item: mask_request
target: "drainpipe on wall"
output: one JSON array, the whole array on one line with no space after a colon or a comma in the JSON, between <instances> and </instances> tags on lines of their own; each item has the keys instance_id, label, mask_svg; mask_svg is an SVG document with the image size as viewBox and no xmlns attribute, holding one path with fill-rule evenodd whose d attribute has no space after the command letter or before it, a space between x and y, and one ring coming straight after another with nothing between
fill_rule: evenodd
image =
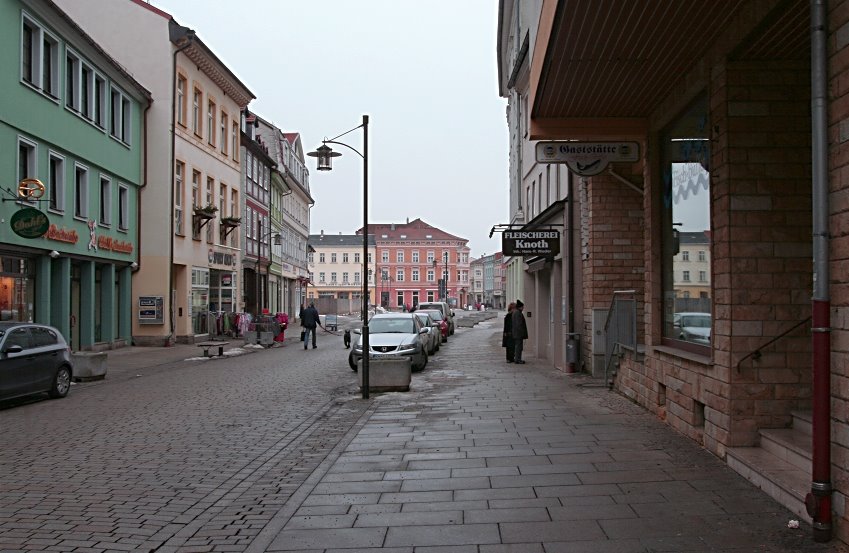
<instances>
[{"instance_id":1,"label":"drainpipe on wall","mask_svg":"<svg viewBox=\"0 0 849 553\"><path fill-rule=\"evenodd\" d=\"M813 520L813 539L818 542L827 542L832 538L831 503L832 488L830 478L830 398L830 326L828 202L828 160L826 91L827 87L826 0L811 0L812 35L811 41L812 175L813 269L812 324L813 372L812 459L812 477L811 492L806 495L806 510Z\"/></svg>"},{"instance_id":2,"label":"drainpipe on wall","mask_svg":"<svg viewBox=\"0 0 849 553\"><path fill-rule=\"evenodd\" d=\"M185 43L173 52L172 69L172 81L171 94L172 98L171 121L171 180L170 205L173 206L176 183L175 167L176 133L176 105L177 57L180 52L191 46L196 35L193 30L181 27L172 19L169 26L169 31L172 39L179 34L184 32ZM170 333L166 340L166 346L171 346L175 331L175 312L173 287L174 273L174 211L172 206L170 216L170 222L168 282L169 313Z\"/></svg>"},{"instance_id":3,"label":"drainpipe on wall","mask_svg":"<svg viewBox=\"0 0 849 553\"><path fill-rule=\"evenodd\" d=\"M574 306L575 298L575 263L574 232L574 184L572 172L567 172L568 190L567 234L568 248L568 256L567 267L569 284L568 289L568 327L570 335L570 340L574 340L574 336L577 335L575 327L575 310ZM576 362L569 362L567 368L567 373L576 373ZM576 348L580 345L573 342L571 347Z\"/></svg>"}]
</instances>

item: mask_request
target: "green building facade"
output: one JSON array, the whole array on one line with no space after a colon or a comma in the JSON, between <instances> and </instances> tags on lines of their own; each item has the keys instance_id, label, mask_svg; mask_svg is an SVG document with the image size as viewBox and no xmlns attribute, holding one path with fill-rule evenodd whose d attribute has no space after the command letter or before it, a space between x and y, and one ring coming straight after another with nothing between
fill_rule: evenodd
<instances>
[{"instance_id":1,"label":"green building facade","mask_svg":"<svg viewBox=\"0 0 849 553\"><path fill-rule=\"evenodd\" d=\"M0 320L32 321L57 326L75 350L107 349L131 341L132 312L131 276L138 263L139 190L144 184L144 116L151 96L65 14L48 0L0 0L0 67L8 68L0 73L0 209Z\"/></svg>"}]
</instances>

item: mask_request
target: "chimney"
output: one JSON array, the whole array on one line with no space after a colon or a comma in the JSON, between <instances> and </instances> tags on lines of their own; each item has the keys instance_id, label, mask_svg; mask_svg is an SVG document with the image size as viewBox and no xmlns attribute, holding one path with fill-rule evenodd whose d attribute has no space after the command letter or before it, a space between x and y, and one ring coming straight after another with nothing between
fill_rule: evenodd
<instances>
[{"instance_id":1,"label":"chimney","mask_svg":"<svg viewBox=\"0 0 849 553\"><path fill-rule=\"evenodd\" d=\"M395 229L395 223L392 223L390 229L392 231L396 230Z\"/></svg>"},{"instance_id":2,"label":"chimney","mask_svg":"<svg viewBox=\"0 0 849 553\"><path fill-rule=\"evenodd\" d=\"M409 217L407 217L406 221L406 225L407 224L409 225L410 222Z\"/></svg>"},{"instance_id":3,"label":"chimney","mask_svg":"<svg viewBox=\"0 0 849 553\"><path fill-rule=\"evenodd\" d=\"M323 238L324 234L324 231L325 230L321 229L320 234Z\"/></svg>"}]
</instances>

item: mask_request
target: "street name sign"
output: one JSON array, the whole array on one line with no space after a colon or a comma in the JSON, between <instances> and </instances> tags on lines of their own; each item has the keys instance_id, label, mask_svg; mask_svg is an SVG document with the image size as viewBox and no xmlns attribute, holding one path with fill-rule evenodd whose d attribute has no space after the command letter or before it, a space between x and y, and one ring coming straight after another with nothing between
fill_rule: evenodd
<instances>
[{"instance_id":1,"label":"street name sign","mask_svg":"<svg viewBox=\"0 0 849 553\"><path fill-rule=\"evenodd\" d=\"M639 144L635 142L579 142L545 141L536 144L536 161L540 163L565 163L576 174L580 176L590 176L598 174L605 170L608 164L622 162L633 163L639 160Z\"/></svg>"},{"instance_id":2,"label":"street name sign","mask_svg":"<svg viewBox=\"0 0 849 553\"><path fill-rule=\"evenodd\" d=\"M503 255L510 256L539 256L554 257L560 253L560 230L530 231L505 230L502 234L502 249Z\"/></svg>"}]
</instances>

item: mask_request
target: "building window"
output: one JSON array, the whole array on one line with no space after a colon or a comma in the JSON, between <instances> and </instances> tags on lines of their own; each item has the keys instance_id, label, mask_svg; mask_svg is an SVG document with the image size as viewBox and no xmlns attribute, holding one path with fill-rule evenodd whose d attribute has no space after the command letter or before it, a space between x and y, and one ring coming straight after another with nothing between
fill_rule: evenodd
<instances>
[{"instance_id":1,"label":"building window","mask_svg":"<svg viewBox=\"0 0 849 553\"><path fill-rule=\"evenodd\" d=\"M400 251L396 252L396 262L399 263L403 263L404 261L404 253L403 251Z\"/></svg>"},{"instance_id":2,"label":"building window","mask_svg":"<svg viewBox=\"0 0 849 553\"><path fill-rule=\"evenodd\" d=\"M67 107L75 111L79 111L79 77L80 59L71 50L66 50L66 73L65 77L66 87L66 96L65 103Z\"/></svg>"},{"instance_id":3,"label":"building window","mask_svg":"<svg viewBox=\"0 0 849 553\"><path fill-rule=\"evenodd\" d=\"M184 235L183 224L184 219L183 210L184 180L185 165L182 161L177 161L175 165L175 195L174 199L175 211L175 233L178 235Z\"/></svg>"},{"instance_id":4,"label":"building window","mask_svg":"<svg viewBox=\"0 0 849 553\"><path fill-rule=\"evenodd\" d=\"M64 211L65 168L64 162L64 158L51 152L49 156L49 172L47 188L49 207L50 210L61 212Z\"/></svg>"},{"instance_id":5,"label":"building window","mask_svg":"<svg viewBox=\"0 0 849 553\"><path fill-rule=\"evenodd\" d=\"M231 148L233 160L239 162L239 127L238 123L234 121L231 126Z\"/></svg>"},{"instance_id":6,"label":"building window","mask_svg":"<svg viewBox=\"0 0 849 553\"><path fill-rule=\"evenodd\" d=\"M349 254L347 253L343 253L342 256L342 262L345 263L349 263Z\"/></svg>"},{"instance_id":7,"label":"building window","mask_svg":"<svg viewBox=\"0 0 849 553\"><path fill-rule=\"evenodd\" d=\"M110 135L125 144L130 144L131 122L131 103L129 98L119 89L113 85L111 88L111 122Z\"/></svg>"},{"instance_id":8,"label":"building window","mask_svg":"<svg viewBox=\"0 0 849 553\"><path fill-rule=\"evenodd\" d=\"M354 256L354 263L360 263L361 258L359 253L355 253Z\"/></svg>"},{"instance_id":9,"label":"building window","mask_svg":"<svg viewBox=\"0 0 849 553\"><path fill-rule=\"evenodd\" d=\"M710 314L712 310L712 298L685 297L683 286L691 282L690 270L675 264L685 262L684 250L679 257L680 243L695 244L709 244L710 222L710 147L707 120L707 96L703 95L661 132L661 167L663 181L670 183L662 200L663 209L661 222L662 242L661 269L663 292L663 339L670 345L702 353L709 352L709 346L697 340L698 334L682 332L684 312L691 321L699 320L699 326L710 325ZM676 283L675 274L682 274L682 280ZM705 259L709 256L709 249L704 251ZM705 272L705 283L709 268Z\"/></svg>"},{"instance_id":10,"label":"building window","mask_svg":"<svg viewBox=\"0 0 849 553\"><path fill-rule=\"evenodd\" d=\"M397 306L400 307L404 305L404 295L403 291L397 291L396 300L397 302Z\"/></svg>"},{"instance_id":11,"label":"building window","mask_svg":"<svg viewBox=\"0 0 849 553\"><path fill-rule=\"evenodd\" d=\"M427 272L427 281L430 282L434 282L435 280L435 273L433 269L428 269Z\"/></svg>"},{"instance_id":12,"label":"building window","mask_svg":"<svg viewBox=\"0 0 849 553\"><path fill-rule=\"evenodd\" d=\"M319 282L321 283L325 283L325 272L319 272Z\"/></svg>"},{"instance_id":13,"label":"building window","mask_svg":"<svg viewBox=\"0 0 849 553\"><path fill-rule=\"evenodd\" d=\"M699 282L707 282L707 275L706 271L699 271Z\"/></svg>"},{"instance_id":14,"label":"building window","mask_svg":"<svg viewBox=\"0 0 849 553\"><path fill-rule=\"evenodd\" d=\"M689 251L687 250L685 250L681 252L682 257L682 261L689 261Z\"/></svg>"},{"instance_id":15,"label":"building window","mask_svg":"<svg viewBox=\"0 0 849 553\"><path fill-rule=\"evenodd\" d=\"M186 113L187 107L186 103L187 99L186 95L188 83L186 77L182 75L178 75L177 79L176 102L176 108L177 112L176 115L177 123L185 127L186 125Z\"/></svg>"},{"instance_id":16,"label":"building window","mask_svg":"<svg viewBox=\"0 0 849 553\"><path fill-rule=\"evenodd\" d=\"M355 272L354 275L354 282L355 284L359 284L360 282L360 272Z\"/></svg>"},{"instance_id":17,"label":"building window","mask_svg":"<svg viewBox=\"0 0 849 553\"><path fill-rule=\"evenodd\" d=\"M111 225L111 180L107 177L101 176L100 183L100 219L99 223L104 226L108 226Z\"/></svg>"},{"instance_id":18,"label":"building window","mask_svg":"<svg viewBox=\"0 0 849 553\"><path fill-rule=\"evenodd\" d=\"M18 168L17 183L28 178L37 178L36 161L37 148L35 143L19 137L18 142Z\"/></svg>"},{"instance_id":19,"label":"building window","mask_svg":"<svg viewBox=\"0 0 849 553\"><path fill-rule=\"evenodd\" d=\"M331 263L336 263L337 261L337 254L335 253L331 253Z\"/></svg>"},{"instance_id":20,"label":"building window","mask_svg":"<svg viewBox=\"0 0 849 553\"><path fill-rule=\"evenodd\" d=\"M389 252L385 250L381 252L382 258L382 262L387 263L389 262Z\"/></svg>"},{"instance_id":21,"label":"building window","mask_svg":"<svg viewBox=\"0 0 849 553\"><path fill-rule=\"evenodd\" d=\"M427 254L426 262L428 263L432 263L435 259L435 252L433 251L428 251Z\"/></svg>"},{"instance_id":22,"label":"building window","mask_svg":"<svg viewBox=\"0 0 849 553\"><path fill-rule=\"evenodd\" d=\"M48 33L34 20L24 15L22 22L21 49L21 77L23 81L54 99L59 97L59 45L57 40Z\"/></svg>"},{"instance_id":23,"label":"building window","mask_svg":"<svg viewBox=\"0 0 849 553\"><path fill-rule=\"evenodd\" d=\"M216 105L214 101L210 100L208 102L207 127L207 136L208 144L214 147L215 145L215 133L216 109Z\"/></svg>"},{"instance_id":24,"label":"building window","mask_svg":"<svg viewBox=\"0 0 849 553\"><path fill-rule=\"evenodd\" d=\"M74 216L80 218L88 218L88 169L77 164L75 167L74 194Z\"/></svg>"},{"instance_id":25,"label":"building window","mask_svg":"<svg viewBox=\"0 0 849 553\"><path fill-rule=\"evenodd\" d=\"M336 284L337 280L337 273L335 272L331 272L331 284Z\"/></svg>"},{"instance_id":26,"label":"building window","mask_svg":"<svg viewBox=\"0 0 849 553\"><path fill-rule=\"evenodd\" d=\"M396 274L396 282L404 282L405 278L405 274L404 269L397 269Z\"/></svg>"},{"instance_id":27,"label":"building window","mask_svg":"<svg viewBox=\"0 0 849 553\"><path fill-rule=\"evenodd\" d=\"M129 190L127 186L120 184L118 189L119 195L118 216L119 214L118 226L119 230L128 230L129 226Z\"/></svg>"},{"instance_id":28,"label":"building window","mask_svg":"<svg viewBox=\"0 0 849 553\"><path fill-rule=\"evenodd\" d=\"M310 264L313 264L314 262L314 253L310 252L307 257Z\"/></svg>"},{"instance_id":29,"label":"building window","mask_svg":"<svg viewBox=\"0 0 849 553\"><path fill-rule=\"evenodd\" d=\"M705 262L706 260L706 253L704 250L700 250L698 253L698 261L701 262Z\"/></svg>"},{"instance_id":30,"label":"building window","mask_svg":"<svg viewBox=\"0 0 849 553\"><path fill-rule=\"evenodd\" d=\"M349 273L347 272L343 272L342 275L342 283L347 285L348 283L349 285Z\"/></svg>"},{"instance_id":31,"label":"building window","mask_svg":"<svg viewBox=\"0 0 849 553\"><path fill-rule=\"evenodd\" d=\"M411 261L414 263L419 263L419 252L417 251L413 251L411 255L412 255L412 257Z\"/></svg>"},{"instance_id":32,"label":"building window","mask_svg":"<svg viewBox=\"0 0 849 553\"><path fill-rule=\"evenodd\" d=\"M319 253L319 263L325 263L325 253Z\"/></svg>"},{"instance_id":33,"label":"building window","mask_svg":"<svg viewBox=\"0 0 849 553\"><path fill-rule=\"evenodd\" d=\"M197 88L193 88L193 103L192 107L193 113L192 129L196 136L202 136L202 116L201 112L202 98L202 91Z\"/></svg>"},{"instance_id":34,"label":"building window","mask_svg":"<svg viewBox=\"0 0 849 553\"><path fill-rule=\"evenodd\" d=\"M227 155L227 135L228 119L228 115L222 110L220 117L220 146L222 154Z\"/></svg>"},{"instance_id":35,"label":"building window","mask_svg":"<svg viewBox=\"0 0 849 553\"><path fill-rule=\"evenodd\" d=\"M414 283L419 281L419 269L415 268L411 270L411 279Z\"/></svg>"},{"instance_id":36,"label":"building window","mask_svg":"<svg viewBox=\"0 0 849 553\"><path fill-rule=\"evenodd\" d=\"M93 119L95 124L101 129L105 129L106 125L107 102L106 98L107 86L106 80L102 77L98 75L95 75L94 82L94 98L93 96L94 108Z\"/></svg>"}]
</instances>

